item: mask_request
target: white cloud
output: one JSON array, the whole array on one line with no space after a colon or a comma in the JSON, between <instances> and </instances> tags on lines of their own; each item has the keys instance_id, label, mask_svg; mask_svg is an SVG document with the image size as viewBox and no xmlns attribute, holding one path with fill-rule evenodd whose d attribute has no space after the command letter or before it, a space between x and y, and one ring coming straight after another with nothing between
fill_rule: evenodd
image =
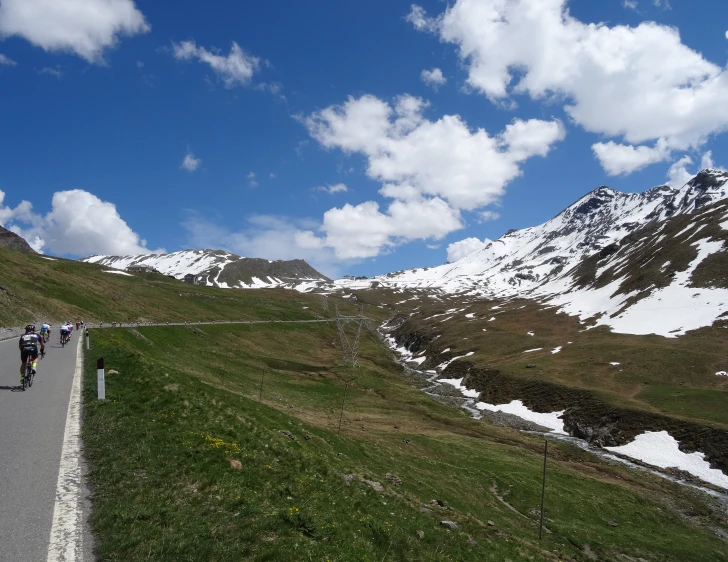
<instances>
[{"instance_id":1,"label":"white cloud","mask_svg":"<svg viewBox=\"0 0 728 562\"><path fill-rule=\"evenodd\" d=\"M418 239L438 239L461 227L460 211L480 209L496 201L503 195L506 184L521 174L519 164L532 156L545 155L553 144L564 137L564 129L559 121L515 120L499 135L491 136L483 129L472 130L458 115L447 115L436 121L427 120L422 113L428 104L421 99L406 95L399 97L392 106L370 94L357 99L349 98L343 105L327 107L303 120L311 135L324 147L341 149L349 153L361 153L368 159L367 175L383 184L379 194L394 200L383 214L374 201L329 210L325 215L322 226L326 246L334 248L339 258L361 258L375 256L381 251L403 242Z\"/></svg>"},{"instance_id":2,"label":"white cloud","mask_svg":"<svg viewBox=\"0 0 728 562\"><path fill-rule=\"evenodd\" d=\"M332 194L343 192L347 192L348 188L345 184L339 183L334 185L328 186L320 186L314 189L317 191L322 191L327 193Z\"/></svg>"},{"instance_id":3,"label":"white cloud","mask_svg":"<svg viewBox=\"0 0 728 562\"><path fill-rule=\"evenodd\" d=\"M408 18L416 28L436 32L441 40L458 46L460 56L468 71L468 85L499 105L518 95L526 95L535 100L562 102L573 122L588 131L620 140L620 144L633 147L633 151L615 150L611 145L594 149L623 160L636 159L633 170L659 160L654 149L642 149L641 145L663 142L666 152L692 150L700 147L710 136L724 132L728 127L728 70L705 59L702 55L683 44L678 29L646 21L635 27L621 25L587 24L571 16L567 8L567 0L457 0L436 18L428 18L421 7L414 6ZM615 164L610 170L624 169L628 169Z\"/></svg>"},{"instance_id":4,"label":"white cloud","mask_svg":"<svg viewBox=\"0 0 728 562\"><path fill-rule=\"evenodd\" d=\"M671 165L668 171L668 178L667 185L674 188L680 188L693 178L695 174L688 171L687 166L692 164L692 160L689 156L685 156L680 159Z\"/></svg>"},{"instance_id":5,"label":"white cloud","mask_svg":"<svg viewBox=\"0 0 728 562\"><path fill-rule=\"evenodd\" d=\"M653 0L653 3L655 7L662 8L665 10L671 10L672 8L671 4L670 4L669 0Z\"/></svg>"},{"instance_id":6,"label":"white cloud","mask_svg":"<svg viewBox=\"0 0 728 562\"><path fill-rule=\"evenodd\" d=\"M230 52L227 56L223 56L202 47L198 47L194 41L186 41L172 44L174 57L180 60L196 59L209 65L222 80L227 88L248 84L256 71L260 68L261 60L244 52L237 43L233 42Z\"/></svg>"},{"instance_id":7,"label":"white cloud","mask_svg":"<svg viewBox=\"0 0 728 562\"><path fill-rule=\"evenodd\" d=\"M712 151L709 151L702 155L701 162L701 170L709 168L716 168L712 156Z\"/></svg>"},{"instance_id":8,"label":"white cloud","mask_svg":"<svg viewBox=\"0 0 728 562\"><path fill-rule=\"evenodd\" d=\"M324 247L316 236L306 234L307 229L316 228L316 223L310 220L268 215L254 215L246 218L245 222L238 231L219 226L218 222L196 214L192 213L183 224L188 233L189 238L188 243L194 248L219 248L247 257L256 257L272 260L304 259L317 270L332 278L338 277L344 264L335 257L332 250Z\"/></svg>"},{"instance_id":9,"label":"white cloud","mask_svg":"<svg viewBox=\"0 0 728 562\"><path fill-rule=\"evenodd\" d=\"M497 212L487 210L479 213L479 216L480 222L491 221L492 221L496 220L500 218L500 214Z\"/></svg>"},{"instance_id":10,"label":"white cloud","mask_svg":"<svg viewBox=\"0 0 728 562\"><path fill-rule=\"evenodd\" d=\"M623 0L623 7L636 11L637 11L638 3L636 0Z\"/></svg>"},{"instance_id":11,"label":"white cloud","mask_svg":"<svg viewBox=\"0 0 728 562\"><path fill-rule=\"evenodd\" d=\"M9 66L16 66L17 64L16 62L5 55L0 53L0 65Z\"/></svg>"},{"instance_id":12,"label":"white cloud","mask_svg":"<svg viewBox=\"0 0 728 562\"><path fill-rule=\"evenodd\" d=\"M712 156L712 152L708 151L701 156L700 169L695 171L688 171L687 166L693 164L693 160L688 156L684 156L672 164L669 169L667 174L668 180L666 184L674 188L680 188L688 182L701 170L709 168L716 168Z\"/></svg>"},{"instance_id":13,"label":"white cloud","mask_svg":"<svg viewBox=\"0 0 728 562\"><path fill-rule=\"evenodd\" d=\"M639 170L651 164L667 160L671 155L664 142L659 142L655 147L624 145L611 141L607 143L597 143L592 146L593 151L605 171L610 175L616 175L629 174Z\"/></svg>"},{"instance_id":14,"label":"white cloud","mask_svg":"<svg viewBox=\"0 0 728 562\"><path fill-rule=\"evenodd\" d=\"M435 250L440 248L440 244L427 244L426 246L428 249Z\"/></svg>"},{"instance_id":15,"label":"white cloud","mask_svg":"<svg viewBox=\"0 0 728 562\"><path fill-rule=\"evenodd\" d=\"M405 18L408 22L412 23L415 28L422 31L435 31L437 28L436 21L428 18L424 9L418 5L412 4L410 13Z\"/></svg>"},{"instance_id":16,"label":"white cloud","mask_svg":"<svg viewBox=\"0 0 728 562\"><path fill-rule=\"evenodd\" d=\"M478 250L485 248L485 247L492 242L487 238L482 241L474 237L472 237L449 244L447 248L447 258L448 262L453 263Z\"/></svg>"},{"instance_id":17,"label":"white cloud","mask_svg":"<svg viewBox=\"0 0 728 562\"><path fill-rule=\"evenodd\" d=\"M0 190L0 224L26 238L37 251L47 251L61 255L87 256L95 254L111 254L118 255L151 253L146 244L128 225L119 215L113 203L103 201L89 192L77 189L57 192L53 195L51 211L44 216L33 212L31 203L23 201L14 209L3 205L5 194Z\"/></svg>"},{"instance_id":18,"label":"white cloud","mask_svg":"<svg viewBox=\"0 0 728 562\"><path fill-rule=\"evenodd\" d=\"M201 159L195 158L191 152L188 152L185 156L181 165L180 168L192 172L198 169L201 164Z\"/></svg>"},{"instance_id":19,"label":"white cloud","mask_svg":"<svg viewBox=\"0 0 728 562\"><path fill-rule=\"evenodd\" d=\"M366 95L357 99L351 97L342 106L331 106L308 117L305 121L310 133L323 147L364 154L368 160L367 175L383 183L381 194L395 199L408 200L426 196L440 197L457 209L474 209L492 203L503 194L505 184L521 174L518 164L534 155L545 155L553 144L564 138L564 129L559 121L515 120L500 135L492 137L483 129L471 130L459 115L447 115L436 121L429 121L421 114L427 105L422 99L402 95L393 106L373 96Z\"/></svg>"},{"instance_id":20,"label":"white cloud","mask_svg":"<svg viewBox=\"0 0 728 562\"><path fill-rule=\"evenodd\" d=\"M436 89L439 86L444 84L448 81L444 76L440 68L434 68L431 70L423 70L421 73L421 80L427 85L431 86Z\"/></svg>"},{"instance_id":21,"label":"white cloud","mask_svg":"<svg viewBox=\"0 0 728 562\"><path fill-rule=\"evenodd\" d=\"M103 53L105 49L115 46L122 35L131 36L149 31L150 27L144 16L136 7L132 0L1 0L0 5L0 37L19 36L47 51L58 51L74 53L92 63L103 63Z\"/></svg>"},{"instance_id":22,"label":"white cloud","mask_svg":"<svg viewBox=\"0 0 728 562\"><path fill-rule=\"evenodd\" d=\"M247 179L248 177L249 186L254 188L259 186L259 184L257 180L256 179L256 174L252 171L248 173Z\"/></svg>"},{"instance_id":23,"label":"white cloud","mask_svg":"<svg viewBox=\"0 0 728 562\"><path fill-rule=\"evenodd\" d=\"M38 71L39 74L43 74L55 77L55 78L59 79L63 76L63 72L58 68L54 68L46 67Z\"/></svg>"}]
</instances>

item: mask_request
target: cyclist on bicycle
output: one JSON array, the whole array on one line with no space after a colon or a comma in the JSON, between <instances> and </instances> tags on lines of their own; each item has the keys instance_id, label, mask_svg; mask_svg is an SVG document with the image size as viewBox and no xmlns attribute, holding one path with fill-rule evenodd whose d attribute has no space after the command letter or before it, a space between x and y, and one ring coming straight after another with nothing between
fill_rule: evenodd
<instances>
[{"instance_id":1,"label":"cyclist on bicycle","mask_svg":"<svg viewBox=\"0 0 728 562\"><path fill-rule=\"evenodd\" d=\"M44 340L44 342L49 340L50 338L50 325L47 323L43 323L41 327L40 334L40 335Z\"/></svg>"},{"instance_id":2,"label":"cyclist on bicycle","mask_svg":"<svg viewBox=\"0 0 728 562\"><path fill-rule=\"evenodd\" d=\"M29 324L25 328L26 333L19 339L19 347L21 354L21 369L20 367L21 385L24 378L25 370L27 361L31 360L31 366L33 374L35 374L37 365L38 352L38 346L40 346L40 353L45 356L45 345L42 338L35 332L35 325Z\"/></svg>"},{"instance_id":3,"label":"cyclist on bicycle","mask_svg":"<svg viewBox=\"0 0 728 562\"><path fill-rule=\"evenodd\" d=\"M62 341L66 342L70 341L71 331L72 331L72 327L73 326L68 323L65 324L60 327L60 333Z\"/></svg>"}]
</instances>

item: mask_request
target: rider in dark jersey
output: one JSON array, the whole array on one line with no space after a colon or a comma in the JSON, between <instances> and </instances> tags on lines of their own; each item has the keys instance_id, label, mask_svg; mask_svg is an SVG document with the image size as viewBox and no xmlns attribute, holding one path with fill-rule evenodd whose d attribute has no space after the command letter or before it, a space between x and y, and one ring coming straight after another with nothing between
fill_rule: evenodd
<instances>
[{"instance_id":1,"label":"rider in dark jersey","mask_svg":"<svg viewBox=\"0 0 728 562\"><path fill-rule=\"evenodd\" d=\"M37 361L39 352L38 347L40 347L40 353L45 354L45 345L43 339L40 335L35 333L35 326L31 324L26 327L26 333L19 339L19 347L21 354L21 358L22 364L20 369L21 383L24 377L27 359L32 360L32 367L34 375L36 371Z\"/></svg>"}]
</instances>

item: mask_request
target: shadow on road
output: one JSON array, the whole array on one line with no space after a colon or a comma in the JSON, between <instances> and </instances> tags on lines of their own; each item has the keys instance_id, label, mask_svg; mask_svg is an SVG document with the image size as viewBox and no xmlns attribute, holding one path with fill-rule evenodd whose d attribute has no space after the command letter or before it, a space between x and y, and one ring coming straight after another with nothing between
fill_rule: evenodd
<instances>
[{"instance_id":1,"label":"shadow on road","mask_svg":"<svg viewBox=\"0 0 728 562\"><path fill-rule=\"evenodd\" d=\"M15 392L23 391L21 386L0 386L0 390L9 390Z\"/></svg>"}]
</instances>

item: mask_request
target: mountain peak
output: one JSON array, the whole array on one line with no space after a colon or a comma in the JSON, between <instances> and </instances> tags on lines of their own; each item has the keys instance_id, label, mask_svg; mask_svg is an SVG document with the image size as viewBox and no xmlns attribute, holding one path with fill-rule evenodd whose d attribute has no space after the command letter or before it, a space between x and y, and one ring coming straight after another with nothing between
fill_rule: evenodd
<instances>
[{"instance_id":1,"label":"mountain peak","mask_svg":"<svg viewBox=\"0 0 728 562\"><path fill-rule=\"evenodd\" d=\"M1 226L0 227L0 247L3 247L27 253L36 253L24 238Z\"/></svg>"},{"instance_id":2,"label":"mountain peak","mask_svg":"<svg viewBox=\"0 0 728 562\"><path fill-rule=\"evenodd\" d=\"M327 277L318 272L303 260L275 261L259 258L244 258L223 250L204 249L206 250L185 250L168 254L153 254L138 256L93 256L81 260L117 269L126 269L131 266L142 265L150 267L162 273L181 280L190 275L199 284L224 288L240 288L281 287L296 288L303 284L316 284L330 281Z\"/></svg>"}]
</instances>

